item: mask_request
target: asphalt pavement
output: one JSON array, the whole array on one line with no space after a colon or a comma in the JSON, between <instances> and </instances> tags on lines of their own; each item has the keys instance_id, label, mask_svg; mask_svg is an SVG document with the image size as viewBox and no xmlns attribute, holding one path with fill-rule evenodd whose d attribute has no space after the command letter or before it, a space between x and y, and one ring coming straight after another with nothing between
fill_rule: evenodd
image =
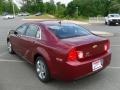
<instances>
[{"instance_id":1,"label":"asphalt pavement","mask_svg":"<svg viewBox=\"0 0 120 90\"><path fill-rule=\"evenodd\" d=\"M0 20L0 90L120 90L120 49L120 26L106 26L103 24L89 24L81 25L90 30L98 31L102 31L109 32L114 34L114 36L107 37L105 38L109 38L111 42L112 60L110 66L108 67L104 70L94 75L93 75L83 78L82 79L69 82L65 82L56 80L52 80L51 82L45 84L41 82L40 82L35 73L34 67L18 56L16 55L10 55L7 50L6 40L7 34L9 30L13 30L20 25L27 21L23 21L22 18L17 18L9 20L3 20L1 17Z\"/></svg>"}]
</instances>

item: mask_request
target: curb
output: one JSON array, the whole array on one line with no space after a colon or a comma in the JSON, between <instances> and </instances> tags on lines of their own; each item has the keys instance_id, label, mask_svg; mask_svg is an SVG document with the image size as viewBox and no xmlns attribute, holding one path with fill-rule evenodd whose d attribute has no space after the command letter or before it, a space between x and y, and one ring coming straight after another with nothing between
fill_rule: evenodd
<instances>
[{"instance_id":1,"label":"curb","mask_svg":"<svg viewBox=\"0 0 120 90\"><path fill-rule=\"evenodd\" d=\"M97 35L103 36L110 37L114 36L114 34L109 32L97 31L90 31L93 33Z\"/></svg>"},{"instance_id":2,"label":"curb","mask_svg":"<svg viewBox=\"0 0 120 90\"><path fill-rule=\"evenodd\" d=\"M78 24L84 24L82 25L90 24L88 22L84 22L71 20L63 20L64 22L68 22Z\"/></svg>"},{"instance_id":3,"label":"curb","mask_svg":"<svg viewBox=\"0 0 120 90\"><path fill-rule=\"evenodd\" d=\"M23 19L21 20L28 21L37 21L48 20L58 20L56 19Z\"/></svg>"}]
</instances>

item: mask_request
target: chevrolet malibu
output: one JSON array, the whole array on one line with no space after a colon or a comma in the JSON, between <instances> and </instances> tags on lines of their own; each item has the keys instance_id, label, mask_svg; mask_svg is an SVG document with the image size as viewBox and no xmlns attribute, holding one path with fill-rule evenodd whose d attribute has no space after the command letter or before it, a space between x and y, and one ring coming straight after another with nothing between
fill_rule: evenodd
<instances>
[{"instance_id":1,"label":"chevrolet malibu","mask_svg":"<svg viewBox=\"0 0 120 90\"><path fill-rule=\"evenodd\" d=\"M17 54L35 66L35 68L38 78L43 82L48 82L51 78L63 80L67 81L70 80L75 80L92 74L100 71L107 67L110 63L111 57L110 47L110 43L108 39L95 35L90 32L84 28L80 26L75 24L62 22L58 21L39 21L41 22L27 23L26 23L20 26L15 30L11 30L8 35L7 40L8 49L11 54L15 53Z\"/></svg>"}]
</instances>

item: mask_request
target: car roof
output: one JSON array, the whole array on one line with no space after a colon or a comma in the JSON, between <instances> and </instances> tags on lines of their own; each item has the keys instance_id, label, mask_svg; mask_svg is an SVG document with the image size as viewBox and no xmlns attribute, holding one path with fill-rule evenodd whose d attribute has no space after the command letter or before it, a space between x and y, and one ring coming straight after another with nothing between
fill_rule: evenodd
<instances>
[{"instance_id":1,"label":"car roof","mask_svg":"<svg viewBox=\"0 0 120 90\"><path fill-rule=\"evenodd\" d=\"M42 20L44 21L39 21L33 23L39 24L48 25L76 25L73 23L67 22L59 20Z\"/></svg>"},{"instance_id":2,"label":"car roof","mask_svg":"<svg viewBox=\"0 0 120 90\"><path fill-rule=\"evenodd\" d=\"M32 24L41 25L49 27L50 26L59 26L57 25L66 26L76 26L77 24L66 21L54 20L42 20L44 21L39 21L31 22L23 23L26 24ZM78 26L83 27L81 25Z\"/></svg>"},{"instance_id":3,"label":"car roof","mask_svg":"<svg viewBox=\"0 0 120 90\"><path fill-rule=\"evenodd\" d=\"M42 21L39 23L48 24L58 24L63 21L55 20L44 20L46 21Z\"/></svg>"}]
</instances>

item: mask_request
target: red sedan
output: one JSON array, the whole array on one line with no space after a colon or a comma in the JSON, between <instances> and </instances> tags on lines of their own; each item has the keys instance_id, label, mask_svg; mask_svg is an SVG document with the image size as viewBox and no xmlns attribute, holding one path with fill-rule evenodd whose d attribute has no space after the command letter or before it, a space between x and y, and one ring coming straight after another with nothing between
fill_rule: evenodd
<instances>
[{"instance_id":1,"label":"red sedan","mask_svg":"<svg viewBox=\"0 0 120 90\"><path fill-rule=\"evenodd\" d=\"M30 63L35 65L35 69L38 77L42 82L46 82L50 80L51 78L65 80L73 80L78 79L97 72L105 68L110 64L111 56L110 47L110 43L108 39L95 35L90 32L84 28L80 26L75 24L62 22L56 21L42 21L40 22L30 23L26 23L22 25L15 30L11 30L8 35L7 40L8 49L11 54L15 53L22 57Z\"/></svg>"}]
</instances>

